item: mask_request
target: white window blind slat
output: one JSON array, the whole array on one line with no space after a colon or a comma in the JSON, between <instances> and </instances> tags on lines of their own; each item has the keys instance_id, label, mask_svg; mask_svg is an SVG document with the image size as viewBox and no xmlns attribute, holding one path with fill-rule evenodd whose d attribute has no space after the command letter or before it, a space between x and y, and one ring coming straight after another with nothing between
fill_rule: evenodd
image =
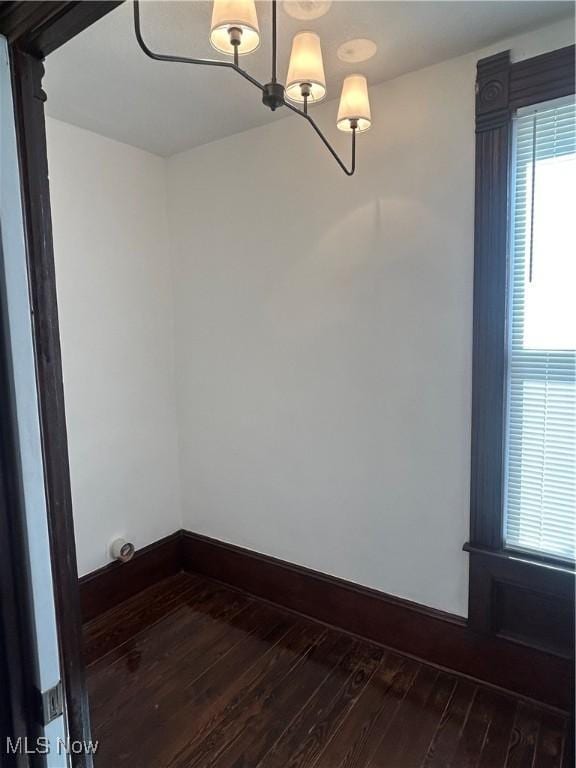
<instances>
[{"instance_id":1,"label":"white window blind slat","mask_svg":"<svg viewBox=\"0 0 576 768\"><path fill-rule=\"evenodd\" d=\"M507 409L505 443L504 537L507 548L532 551L574 561L576 550L576 230L572 208L576 189L576 105L573 99L563 99L520 112L514 121L510 245L509 334L507 369Z\"/></svg>"}]
</instances>

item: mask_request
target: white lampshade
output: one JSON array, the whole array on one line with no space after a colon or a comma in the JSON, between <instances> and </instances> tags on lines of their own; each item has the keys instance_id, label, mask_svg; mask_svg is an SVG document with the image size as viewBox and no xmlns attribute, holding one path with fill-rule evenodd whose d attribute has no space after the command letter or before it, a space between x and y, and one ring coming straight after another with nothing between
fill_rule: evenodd
<instances>
[{"instance_id":1,"label":"white lampshade","mask_svg":"<svg viewBox=\"0 0 576 768\"><path fill-rule=\"evenodd\" d=\"M362 75L350 75L345 78L342 89L337 119L337 127L341 130L351 132L352 128L350 121L357 121L357 131L362 132L368 130L371 125L371 114L368 93L368 89L366 77Z\"/></svg>"},{"instance_id":2,"label":"white lampshade","mask_svg":"<svg viewBox=\"0 0 576 768\"><path fill-rule=\"evenodd\" d=\"M301 84L310 84L309 102L319 102L326 96L326 85L321 48L320 39L316 33L308 31L301 31L293 39L286 85L286 97L295 102L305 102L301 90Z\"/></svg>"},{"instance_id":3,"label":"white lampshade","mask_svg":"<svg viewBox=\"0 0 576 768\"><path fill-rule=\"evenodd\" d=\"M239 55L250 53L259 47L260 39L258 22L255 4L254 0L214 0L213 6L210 42L215 49L223 53L234 54L234 47L231 43L229 32L230 28L236 28L242 31L240 44L238 50Z\"/></svg>"}]
</instances>

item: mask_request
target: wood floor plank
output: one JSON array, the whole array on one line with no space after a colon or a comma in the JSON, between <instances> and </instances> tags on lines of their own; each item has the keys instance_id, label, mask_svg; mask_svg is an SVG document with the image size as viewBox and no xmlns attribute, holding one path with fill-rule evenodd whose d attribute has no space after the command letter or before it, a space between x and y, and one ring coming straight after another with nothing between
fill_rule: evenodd
<instances>
[{"instance_id":1,"label":"wood floor plank","mask_svg":"<svg viewBox=\"0 0 576 768\"><path fill-rule=\"evenodd\" d=\"M505 768L532 768L541 720L541 711L526 703L520 701L517 708L506 760Z\"/></svg>"},{"instance_id":2,"label":"wood floor plank","mask_svg":"<svg viewBox=\"0 0 576 768\"><path fill-rule=\"evenodd\" d=\"M489 711L490 723L484 741L477 768L491 768L495 765L503 765L506 759L509 739L515 716L517 703L514 699L489 689L485 689L477 698L485 697L486 706Z\"/></svg>"},{"instance_id":3,"label":"wood floor plank","mask_svg":"<svg viewBox=\"0 0 576 768\"><path fill-rule=\"evenodd\" d=\"M550 712L545 712L542 716L537 742L534 761L534 768L559 768L562 764L562 759L565 745L567 725L566 718Z\"/></svg>"},{"instance_id":4,"label":"wood floor plank","mask_svg":"<svg viewBox=\"0 0 576 768\"><path fill-rule=\"evenodd\" d=\"M130 724L130 708L127 708L104 728L95 731L111 749L104 749L98 758L111 768L135 763L142 766L167 765L177 752L193 740L208 732L233 693L230 689L235 674L246 683L250 668L280 640L294 623L266 606L257 605L242 612L237 618L236 624L206 646L202 654L192 653L175 669L176 675L164 676L151 696L139 698L138 715L148 724L145 731L135 742ZM119 728L118 718L124 721L124 729ZM229 694L223 702L222 695L225 690ZM112 739L113 732L122 734Z\"/></svg>"},{"instance_id":5,"label":"wood floor plank","mask_svg":"<svg viewBox=\"0 0 576 768\"><path fill-rule=\"evenodd\" d=\"M113 609L104 615L93 620L86 625L84 639L85 660L88 664L101 657L135 635L141 626L149 626L159 619L167 615L181 604L186 597L191 596L203 588L202 581L196 578L188 578L186 574L178 574L169 579L170 584L163 583L149 587L146 591L146 599L138 595Z\"/></svg>"},{"instance_id":6,"label":"wood floor plank","mask_svg":"<svg viewBox=\"0 0 576 768\"><path fill-rule=\"evenodd\" d=\"M301 768L315 765L321 753L343 720L354 705L382 661L384 654L382 649L357 641L328 676L300 711L269 752L263 756L261 762L251 762L261 768Z\"/></svg>"},{"instance_id":7,"label":"wood floor plank","mask_svg":"<svg viewBox=\"0 0 576 768\"><path fill-rule=\"evenodd\" d=\"M271 621L264 626L259 627L242 641L236 644L218 663L203 671L198 678L174 690L172 698L163 706L158 707L156 719L149 718L150 725L145 736L131 752L131 756L141 766L168 765L183 750L190 747L191 742L199 742L209 734L223 717L226 710L257 676L262 658L273 652L274 648L295 624L284 616L280 622Z\"/></svg>"},{"instance_id":8,"label":"wood floor plank","mask_svg":"<svg viewBox=\"0 0 576 768\"><path fill-rule=\"evenodd\" d=\"M103 657L90 664L90 679L93 692L96 696L105 699L117 688L118 668L127 667L127 677L138 678L140 674L153 671L161 658L171 656L177 661L179 652L186 652L192 633L200 632L201 628L222 617L229 617L249 604L245 599L231 600L229 595L212 585L196 593L191 604L184 602L148 626L138 628L135 634Z\"/></svg>"},{"instance_id":9,"label":"wood floor plank","mask_svg":"<svg viewBox=\"0 0 576 768\"><path fill-rule=\"evenodd\" d=\"M118 716L130 700L151 701L160 696L159 689L162 685L170 687L185 675L188 669L208 660L213 653L224 653L243 631L244 619L241 613L252 606L240 595L232 600L215 593L202 602L202 610L171 615L169 621L174 625L179 617L181 628L179 641L173 640L169 643L162 642L161 635L153 649L149 649L145 664L141 660L135 673L130 666L115 665L115 677L94 681L101 686L101 707L92 707L91 712L95 726L104 735L104 726ZM134 640L133 651L138 648L138 641ZM89 687L92 694L95 688Z\"/></svg>"},{"instance_id":10,"label":"wood floor plank","mask_svg":"<svg viewBox=\"0 0 576 768\"><path fill-rule=\"evenodd\" d=\"M287 612L213 581L180 573L130 599L85 627L87 652L97 658L87 669L95 739L100 739L95 768L367 768L561 768L568 724L564 716L426 665Z\"/></svg>"},{"instance_id":11,"label":"wood floor plank","mask_svg":"<svg viewBox=\"0 0 576 768\"><path fill-rule=\"evenodd\" d=\"M431 740L447 706L456 684L456 678L428 667L423 666L416 677L397 713L394 726L387 731L369 763L370 768L388 768L393 765L404 768L419 768L426 755Z\"/></svg>"},{"instance_id":12,"label":"wood floor plank","mask_svg":"<svg viewBox=\"0 0 576 768\"><path fill-rule=\"evenodd\" d=\"M142 634L137 644L144 654L148 646L153 646L159 637L165 638L165 643L169 642L180 630L179 614L188 612L191 616L205 610L211 598L219 592L218 586L212 583L200 582L195 589L189 592L184 590L177 602L169 603L160 616L152 616L150 621L146 614L142 614L140 624L130 621L130 611L124 615L116 610L108 612L99 618L103 626L102 633L106 634L106 626L113 628L115 623L130 625L132 632L129 637L120 637L118 643L105 654L92 659L89 664L91 677L104 679L106 673L111 674L115 664L119 662L131 652L135 638ZM84 641L88 649L91 641L91 624L84 628ZM148 599L144 593L140 593L140 601L144 602ZM172 614L176 614L175 620L171 621Z\"/></svg>"},{"instance_id":13,"label":"wood floor plank","mask_svg":"<svg viewBox=\"0 0 576 768\"><path fill-rule=\"evenodd\" d=\"M181 686L184 681L196 679L202 671L210 667L228 653L230 649L253 629L254 613L258 610L256 606L248 606L227 619L227 621L216 619L204 626L191 638L184 655L179 655L176 665L171 664L174 657L162 658L162 662L154 670L135 681L133 686L127 686L111 698L107 711L99 722L100 732L104 733L104 729L119 716L126 714L126 694L139 703L139 714L144 717L155 714L159 707L172 699L173 691Z\"/></svg>"},{"instance_id":14,"label":"wood floor plank","mask_svg":"<svg viewBox=\"0 0 576 768\"><path fill-rule=\"evenodd\" d=\"M318 768L365 768L370 756L381 739L388 723L392 721L395 712L413 681L420 667L418 663L389 652L383 661L343 724L329 742L318 760Z\"/></svg>"},{"instance_id":15,"label":"wood floor plank","mask_svg":"<svg viewBox=\"0 0 576 768\"><path fill-rule=\"evenodd\" d=\"M451 766L455 768L477 768L484 743L487 736L492 716L492 712L490 708L490 690L479 687L463 728Z\"/></svg>"},{"instance_id":16,"label":"wood floor plank","mask_svg":"<svg viewBox=\"0 0 576 768\"><path fill-rule=\"evenodd\" d=\"M453 695L442 717L430 744L426 755L422 764L422 768L446 768L452 764L452 760L458 744L459 739L477 690L477 686L466 680L459 680L457 684Z\"/></svg>"},{"instance_id":17,"label":"wood floor plank","mask_svg":"<svg viewBox=\"0 0 576 768\"><path fill-rule=\"evenodd\" d=\"M221 717L206 737L199 742L195 740L179 753L170 763L170 768L207 768L213 765L234 739L252 723L260 718L276 694L278 688L297 666L306 663L310 676L319 669L323 672L323 666L316 660L325 654L328 646L337 642L338 638L321 627L309 625L302 626L297 625L276 648L275 653L266 658L258 671L259 673L238 695L223 712Z\"/></svg>"},{"instance_id":18,"label":"wood floor plank","mask_svg":"<svg viewBox=\"0 0 576 768\"><path fill-rule=\"evenodd\" d=\"M234 740L215 764L216 768L228 768L241 765L258 766L279 738L297 718L300 712L311 702L317 702L319 697L326 707L331 693L337 693L339 688L349 676L352 668L359 665L361 653L357 642L346 636L333 636L334 642L326 644L318 650L314 659L308 659L293 669L291 673L276 690L273 698L263 713L256 718L252 719L247 728ZM330 691L330 681L336 681ZM300 739L302 734L299 728Z\"/></svg>"},{"instance_id":19,"label":"wood floor plank","mask_svg":"<svg viewBox=\"0 0 576 768\"><path fill-rule=\"evenodd\" d=\"M111 634L111 620L116 623L119 617L125 620L131 620L132 615L137 615L147 611L157 603L165 604L173 600L180 601L185 591L193 588L204 589L208 586L208 582L200 577L183 572L179 572L150 586L92 619L83 625L84 637L88 642L92 634L97 634L103 628L107 635Z\"/></svg>"}]
</instances>

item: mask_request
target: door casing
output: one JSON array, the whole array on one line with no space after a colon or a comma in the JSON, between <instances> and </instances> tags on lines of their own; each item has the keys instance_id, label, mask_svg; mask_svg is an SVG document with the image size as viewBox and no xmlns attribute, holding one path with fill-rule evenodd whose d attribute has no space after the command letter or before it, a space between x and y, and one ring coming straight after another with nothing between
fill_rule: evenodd
<instances>
[{"instance_id":1,"label":"door casing","mask_svg":"<svg viewBox=\"0 0 576 768\"><path fill-rule=\"evenodd\" d=\"M82 633L68 455L50 204L44 108L46 96L42 88L45 57L119 5L121 2L88 2L0 2L0 33L7 38L9 45L29 283L48 522L59 647L69 738L73 741L91 741L89 710L82 647ZM13 429L15 416L14 404L9 396L9 353L3 344L0 348L0 385L2 397L2 440L0 444L0 534L0 557L3 581L0 656L0 675L7 673L6 656L10 655L11 678L6 697L0 704L2 734L29 735L34 726L32 686L28 674L33 644L30 627L25 619L25 600L28 590L24 570L16 567L25 541L23 537L23 511L16 502L14 492L18 481L17 450ZM92 754L72 755L73 768L93 768ZM28 763L19 757L16 764L24 766Z\"/></svg>"}]
</instances>

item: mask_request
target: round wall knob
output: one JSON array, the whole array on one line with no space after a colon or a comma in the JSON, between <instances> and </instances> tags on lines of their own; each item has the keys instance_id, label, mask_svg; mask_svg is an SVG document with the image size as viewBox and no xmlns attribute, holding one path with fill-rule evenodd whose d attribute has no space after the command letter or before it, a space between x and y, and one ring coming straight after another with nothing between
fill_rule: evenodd
<instances>
[{"instance_id":1,"label":"round wall knob","mask_svg":"<svg viewBox=\"0 0 576 768\"><path fill-rule=\"evenodd\" d=\"M122 562L127 562L133 557L135 550L134 544L121 538L118 538L111 543L110 550L111 557Z\"/></svg>"}]
</instances>

